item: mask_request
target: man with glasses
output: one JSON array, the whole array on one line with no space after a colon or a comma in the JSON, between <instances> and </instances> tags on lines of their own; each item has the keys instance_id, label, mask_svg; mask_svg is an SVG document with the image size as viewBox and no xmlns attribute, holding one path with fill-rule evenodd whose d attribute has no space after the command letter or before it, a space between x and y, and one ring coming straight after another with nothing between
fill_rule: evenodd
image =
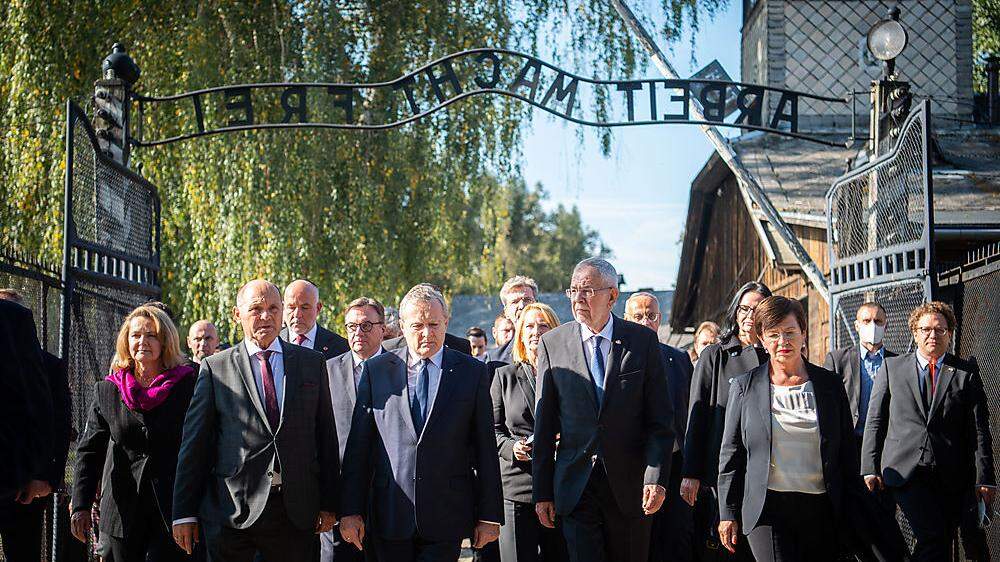
<instances>
[{"instance_id":1,"label":"man with glasses","mask_svg":"<svg viewBox=\"0 0 1000 562\"><path fill-rule=\"evenodd\" d=\"M662 357L656 335L648 329L614 317L610 312L619 295L617 271L602 258L588 258L575 266L568 292L576 322L568 322L544 334L539 345L537 365L538 393L534 439L533 495L540 524L553 529L558 519L573 561L579 562L647 562L652 515L659 510L666 496L674 441L673 414Z\"/></svg>"},{"instance_id":2,"label":"man with glasses","mask_svg":"<svg viewBox=\"0 0 1000 562\"><path fill-rule=\"evenodd\" d=\"M910 315L909 324L917 349L913 353L885 359L885 375L876 378L869 407L862 448L862 473L869 490L888 488L908 521L916 543L912 558L915 562L948 560L952 549L952 539L964 516L975 509L978 500L988 507L993 498L996 486L987 401L975 359L963 360L949 353L956 322L952 308L946 303L935 301L919 305Z\"/></svg>"},{"instance_id":3,"label":"man with glasses","mask_svg":"<svg viewBox=\"0 0 1000 562\"><path fill-rule=\"evenodd\" d=\"M521 275L516 275L505 282L500 291L500 300L503 307L503 316L509 320L512 327L516 325L522 310L529 304L536 302L538 291L537 283L531 278ZM487 362L494 361L508 364L512 363L511 356L513 349L513 336L502 345L495 331L494 336L498 343L496 348L487 352Z\"/></svg>"},{"instance_id":4,"label":"man with glasses","mask_svg":"<svg viewBox=\"0 0 1000 562\"><path fill-rule=\"evenodd\" d=\"M317 286L307 280L299 279L289 284L284 291L283 306L283 318L285 326L281 331L280 336L285 341L320 352L327 360L347 352L349 347L345 338L320 326L317 322L317 318L323 306Z\"/></svg>"},{"instance_id":5,"label":"man with glasses","mask_svg":"<svg viewBox=\"0 0 1000 562\"><path fill-rule=\"evenodd\" d=\"M329 379L333 410L337 428L340 460L342 465L351 425L357 394L357 388L365 362L383 353L382 343L385 331L385 308L379 301L369 297L359 297L348 304L344 318L350 351L328 360L326 364ZM364 561L364 554L355 547L342 539L338 527L320 536L321 562Z\"/></svg>"},{"instance_id":6,"label":"man with glasses","mask_svg":"<svg viewBox=\"0 0 1000 562\"><path fill-rule=\"evenodd\" d=\"M666 370L668 387L674 411L674 425L675 437L673 445L669 485L664 506L654 515L650 548L650 562L668 561L685 562L692 560L693 508L681 499L679 492L681 477L683 441L686 429L691 375L693 367L688 354L674 347L660 342L659 346ZM648 292L637 292L630 296L625 304L624 319L647 327L656 332L661 322L660 306L656 296Z\"/></svg>"}]
</instances>

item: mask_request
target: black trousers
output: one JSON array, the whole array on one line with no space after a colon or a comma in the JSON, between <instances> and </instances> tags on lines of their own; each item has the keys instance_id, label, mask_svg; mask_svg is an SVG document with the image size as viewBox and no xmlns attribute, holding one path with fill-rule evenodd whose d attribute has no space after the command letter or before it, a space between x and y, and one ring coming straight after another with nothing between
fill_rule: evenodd
<instances>
[{"instance_id":1,"label":"black trousers","mask_svg":"<svg viewBox=\"0 0 1000 562\"><path fill-rule=\"evenodd\" d=\"M27 505L18 503L12 498L5 498L0 513L0 540L2 540L2 550L5 560L9 562L38 562L41 558L41 551L42 543L48 537L43 537L43 521L46 508L52 504L50 498L38 499Z\"/></svg>"},{"instance_id":2,"label":"black trousers","mask_svg":"<svg viewBox=\"0 0 1000 562\"><path fill-rule=\"evenodd\" d=\"M461 552L461 541L427 541L418 537L402 540L392 540L379 537L373 537L373 543L378 560L388 562L456 562Z\"/></svg>"},{"instance_id":3,"label":"black trousers","mask_svg":"<svg viewBox=\"0 0 1000 562\"><path fill-rule=\"evenodd\" d=\"M319 538L320 544L320 562L363 562L366 560L364 551L358 550L354 545L344 541L340 534L339 527L335 527L332 531L326 533L322 533ZM365 550L370 550L369 541L366 536L365 542Z\"/></svg>"},{"instance_id":4,"label":"black trousers","mask_svg":"<svg viewBox=\"0 0 1000 562\"><path fill-rule=\"evenodd\" d=\"M253 562L258 553L264 562L310 562L316 559L319 548L317 536L312 529L302 530L295 526L288 517L281 492L270 493L266 506L258 519L248 529L238 529L216 524L206 524L204 530L210 559L214 562Z\"/></svg>"},{"instance_id":5,"label":"black trousers","mask_svg":"<svg viewBox=\"0 0 1000 562\"><path fill-rule=\"evenodd\" d=\"M609 484L603 463L596 462L579 502L573 511L562 518L562 525L570 560L574 562L648 562L649 545L652 516L628 517L621 512ZM641 502L641 496L636 496L636 502Z\"/></svg>"},{"instance_id":6,"label":"black trousers","mask_svg":"<svg viewBox=\"0 0 1000 562\"><path fill-rule=\"evenodd\" d=\"M499 557L501 562L567 562L569 559L564 537L560 528L550 529L541 525L536 514L534 504L504 499L505 515L504 524L501 528L499 540Z\"/></svg>"},{"instance_id":7,"label":"black trousers","mask_svg":"<svg viewBox=\"0 0 1000 562\"><path fill-rule=\"evenodd\" d=\"M833 524L835 516L827 494L809 494L790 492L776 492L768 490L762 514L756 527L747 534L747 541L757 562L835 562L841 556L837 530Z\"/></svg>"},{"instance_id":8,"label":"black trousers","mask_svg":"<svg viewBox=\"0 0 1000 562\"><path fill-rule=\"evenodd\" d=\"M911 528L915 542L914 548L911 558L913 562L948 560L952 546L952 541L960 522L960 513L964 498L955 495L936 471L930 468L918 467L907 482L903 486L891 488L893 496Z\"/></svg>"},{"instance_id":9,"label":"black trousers","mask_svg":"<svg viewBox=\"0 0 1000 562\"><path fill-rule=\"evenodd\" d=\"M715 562L721 560L736 562L754 562L754 558L746 541L737 541L735 554L731 554L721 544L718 535L719 516L717 490L714 486L702 485L699 490L692 517L693 521L692 541L693 545L693 559L697 562Z\"/></svg>"},{"instance_id":10,"label":"black trousers","mask_svg":"<svg viewBox=\"0 0 1000 562\"><path fill-rule=\"evenodd\" d=\"M691 562L693 557L693 508L682 499L679 492L681 479L682 459L681 450L673 454L670 479L663 507L653 516L649 562Z\"/></svg>"},{"instance_id":11,"label":"black trousers","mask_svg":"<svg viewBox=\"0 0 1000 562\"><path fill-rule=\"evenodd\" d=\"M177 546L160 513L157 502L151 488L147 485L140 497L141 511L128 521L128 537L118 537L106 532L100 534L99 549L106 562L127 562L138 561L159 562L187 562L193 559ZM199 559L204 560L203 554L198 550Z\"/></svg>"}]
</instances>

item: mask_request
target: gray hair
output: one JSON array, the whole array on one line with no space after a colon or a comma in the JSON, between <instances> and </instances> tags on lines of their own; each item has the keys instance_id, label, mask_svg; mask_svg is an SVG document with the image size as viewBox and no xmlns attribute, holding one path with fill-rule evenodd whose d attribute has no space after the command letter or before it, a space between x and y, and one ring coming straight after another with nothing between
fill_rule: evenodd
<instances>
[{"instance_id":1,"label":"gray hair","mask_svg":"<svg viewBox=\"0 0 1000 562\"><path fill-rule=\"evenodd\" d=\"M610 287L618 287L618 275L616 270L612 264L603 258L597 257L591 257L581 261L574 267L572 275L575 277L582 269L591 268L597 271L600 275L603 282Z\"/></svg>"},{"instance_id":2,"label":"gray hair","mask_svg":"<svg viewBox=\"0 0 1000 562\"><path fill-rule=\"evenodd\" d=\"M628 308L630 303L639 298L648 298L652 300L657 303L657 307L660 304L658 298L653 294L649 292L645 291L639 291L629 296L625 303L626 310Z\"/></svg>"},{"instance_id":3,"label":"gray hair","mask_svg":"<svg viewBox=\"0 0 1000 562\"><path fill-rule=\"evenodd\" d=\"M506 295L516 287L527 287L531 288L536 299L539 291L538 286L535 280L529 277L522 275L516 275L505 281L505 282L500 290L500 299L502 304L506 305Z\"/></svg>"},{"instance_id":4,"label":"gray hair","mask_svg":"<svg viewBox=\"0 0 1000 562\"><path fill-rule=\"evenodd\" d=\"M387 325L392 326L398 326L399 318L399 312L395 307L389 306L384 307L384 321Z\"/></svg>"},{"instance_id":5,"label":"gray hair","mask_svg":"<svg viewBox=\"0 0 1000 562\"><path fill-rule=\"evenodd\" d=\"M450 317L448 306L441 292L432 285L425 283L421 283L411 288L403 298L400 303L400 317L402 312L412 302L418 301L429 302L436 302L440 304L446 318Z\"/></svg>"}]
</instances>

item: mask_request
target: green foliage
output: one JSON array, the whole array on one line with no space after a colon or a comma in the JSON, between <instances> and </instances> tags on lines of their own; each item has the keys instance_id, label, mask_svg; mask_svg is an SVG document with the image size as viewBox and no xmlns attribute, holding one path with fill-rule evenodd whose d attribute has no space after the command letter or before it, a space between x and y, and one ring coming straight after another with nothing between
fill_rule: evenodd
<instances>
[{"instance_id":1,"label":"green foliage","mask_svg":"<svg viewBox=\"0 0 1000 562\"><path fill-rule=\"evenodd\" d=\"M509 270L533 274L549 288L560 284L553 275L580 256L580 247L601 250L594 234L581 225L577 211L561 209L536 220L494 202L542 195L507 191L518 184L522 126L531 118L529 108L499 96L462 102L425 120L390 132L354 133L313 130L235 133L134 151L132 164L158 186L162 197L164 298L186 322L203 317L220 320L224 336L236 335L228 314L237 286L259 275L283 283L301 275L315 281L332 311L361 293L394 302L413 282L430 281L450 292L496 290ZM173 0L88 0L13 0L0 8L0 185L0 244L58 263L62 241L63 133L65 99L71 98L88 108L100 62L115 41L124 43L143 71L136 90L151 94L169 94L226 84L278 81L368 82L388 80L447 53L480 46L506 47L531 53L593 76L632 76L643 56L606 0L367 0ZM715 9L727 0L663 0L634 4L636 12L666 14L665 32L697 19L697 8ZM510 229L553 228L533 254L549 254L551 263L518 262L530 240ZM524 202L525 210L537 213L537 203Z\"/></svg>"},{"instance_id":2,"label":"green foliage","mask_svg":"<svg viewBox=\"0 0 1000 562\"><path fill-rule=\"evenodd\" d=\"M973 46L974 88L976 92L986 92L986 75L985 70L986 60L989 55L1000 56L1000 0L973 0Z\"/></svg>"}]
</instances>

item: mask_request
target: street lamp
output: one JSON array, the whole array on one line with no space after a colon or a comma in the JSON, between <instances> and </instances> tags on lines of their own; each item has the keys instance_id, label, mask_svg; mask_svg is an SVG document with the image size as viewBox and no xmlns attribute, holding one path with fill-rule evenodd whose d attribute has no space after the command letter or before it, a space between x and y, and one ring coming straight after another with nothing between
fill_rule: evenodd
<instances>
[{"instance_id":1,"label":"street lamp","mask_svg":"<svg viewBox=\"0 0 1000 562\"><path fill-rule=\"evenodd\" d=\"M888 18L881 20L872 26L867 35L867 47L874 57L885 62L885 77L890 78L894 74L895 60L903 51L907 45L908 39L907 31L899 22L900 11L897 5L889 10Z\"/></svg>"}]
</instances>

